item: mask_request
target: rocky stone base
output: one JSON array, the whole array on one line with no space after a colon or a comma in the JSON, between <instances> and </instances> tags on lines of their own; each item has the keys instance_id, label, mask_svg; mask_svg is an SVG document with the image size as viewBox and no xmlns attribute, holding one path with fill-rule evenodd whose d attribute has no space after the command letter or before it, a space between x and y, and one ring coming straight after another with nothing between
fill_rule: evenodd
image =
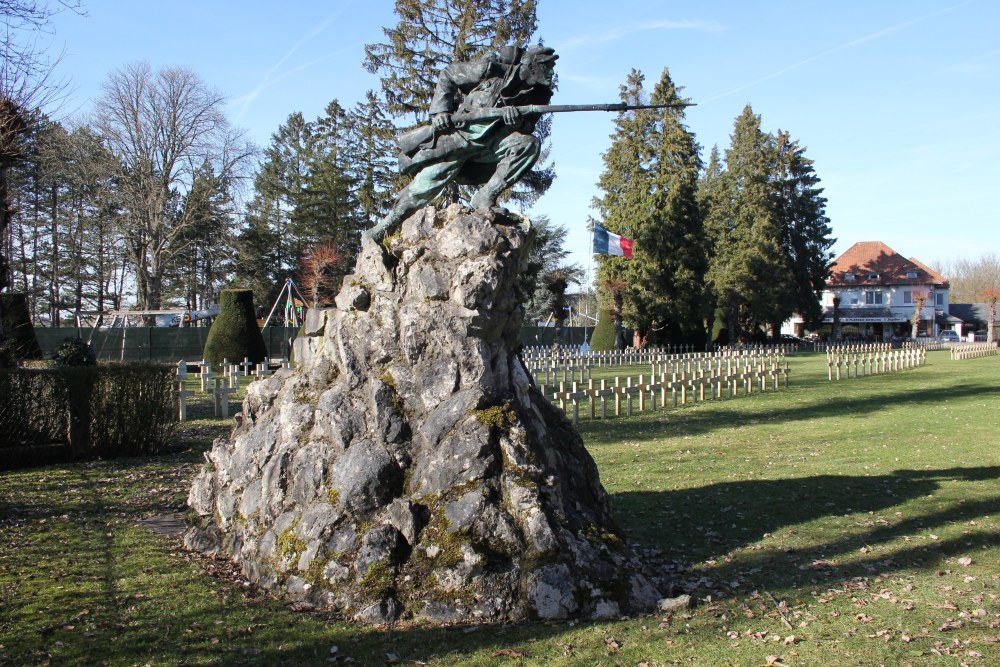
<instances>
[{"instance_id":1,"label":"rocky stone base","mask_svg":"<svg viewBox=\"0 0 1000 667\"><path fill-rule=\"evenodd\" d=\"M367 243L331 309L313 322L308 348L296 367L250 385L241 421L230 438L217 440L190 492L189 503L199 518L184 536L188 548L231 557L252 582L296 600L338 610L360 621L386 624L402 617L441 622L503 622L529 619L608 618L655 609L660 595L617 530L595 464L572 425L537 392L516 352L523 315L520 279L533 235L525 223L455 205L445 210L425 209L403 223L400 234L381 244Z\"/></svg>"}]
</instances>

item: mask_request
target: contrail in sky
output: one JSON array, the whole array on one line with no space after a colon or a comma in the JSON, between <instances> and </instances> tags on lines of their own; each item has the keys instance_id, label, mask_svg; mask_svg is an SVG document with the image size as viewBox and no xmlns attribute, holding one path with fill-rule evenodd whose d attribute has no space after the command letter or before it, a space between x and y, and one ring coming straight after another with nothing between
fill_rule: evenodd
<instances>
[{"instance_id":1,"label":"contrail in sky","mask_svg":"<svg viewBox=\"0 0 1000 667\"><path fill-rule=\"evenodd\" d=\"M967 0L950 7L915 18L850 41L805 59L778 71L738 87L702 100L703 103L711 102L737 93L769 80L776 78L796 69L827 56L879 38L931 18L948 13L978 1L976 0Z\"/></svg>"},{"instance_id":2,"label":"contrail in sky","mask_svg":"<svg viewBox=\"0 0 1000 667\"><path fill-rule=\"evenodd\" d=\"M270 68L266 71L254 90L239 98L243 102L235 120L236 125L240 123L243 116L250 106L268 86L284 78L290 74L338 55L342 50L332 53L299 66L283 73L279 76L274 76L275 72L298 51L301 47L326 29L343 14L344 10L354 2L347 2L342 5L339 10L304 35Z\"/></svg>"},{"instance_id":3,"label":"contrail in sky","mask_svg":"<svg viewBox=\"0 0 1000 667\"><path fill-rule=\"evenodd\" d=\"M560 44L560 51L566 51L579 46L618 40L636 33L654 30L692 29L708 32L720 31L721 27L717 25L698 21L661 20L657 21L635 23L614 27L598 34L591 33L566 40Z\"/></svg>"}]
</instances>

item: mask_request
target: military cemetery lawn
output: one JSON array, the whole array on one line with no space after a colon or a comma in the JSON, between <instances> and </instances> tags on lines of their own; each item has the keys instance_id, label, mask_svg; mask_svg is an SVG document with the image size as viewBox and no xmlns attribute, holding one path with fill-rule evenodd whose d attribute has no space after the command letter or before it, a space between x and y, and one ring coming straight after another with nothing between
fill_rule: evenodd
<instances>
[{"instance_id":1,"label":"military cemetery lawn","mask_svg":"<svg viewBox=\"0 0 1000 667\"><path fill-rule=\"evenodd\" d=\"M182 513L188 488L212 439L229 431L227 421L210 418L211 408L194 408L176 436L183 451L170 456L57 466L0 474L0 665L330 665L928 665L1000 665L1000 356L953 361L945 351L929 353L925 367L829 383L825 354L791 355L789 389L602 420L582 419L579 427L613 498L617 519L646 561L677 572L678 591L692 593L692 608L617 621L484 626L375 628L341 622L330 615L290 608L244 585L227 564L186 553L177 536L154 531L146 518Z\"/></svg>"}]
</instances>

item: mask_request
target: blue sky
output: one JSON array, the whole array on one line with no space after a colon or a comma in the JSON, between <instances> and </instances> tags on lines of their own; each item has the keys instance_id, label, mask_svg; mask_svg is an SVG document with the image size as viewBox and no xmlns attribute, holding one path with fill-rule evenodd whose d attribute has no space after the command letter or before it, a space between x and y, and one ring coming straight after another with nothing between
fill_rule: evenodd
<instances>
[{"instance_id":1,"label":"blue sky","mask_svg":"<svg viewBox=\"0 0 1000 667\"><path fill-rule=\"evenodd\" d=\"M844 0L835 3L654 1L539 0L539 36L559 53L557 103L617 102L618 88L633 67L645 73L650 91L665 67L697 106L688 110L687 121L707 155L711 146L727 147L734 120L748 102L762 118L765 131L786 130L805 147L823 184L838 254L857 241L880 241L925 263L1000 252L1000 4L992 0ZM109 71L142 59L154 67L186 65L229 98L229 118L262 147L293 111L315 119L334 97L350 107L379 82L362 68L363 44L382 40L381 27L395 24L391 1L300 0L286 3L218 0L154 2L88 0L86 18L65 13L56 18L53 45L66 51L57 71L70 81L70 92L59 113L64 117L87 113ZM552 133L557 182L533 210L569 228L568 246L575 260L587 267L589 237L585 227L612 127L610 113L559 114Z\"/></svg>"}]
</instances>

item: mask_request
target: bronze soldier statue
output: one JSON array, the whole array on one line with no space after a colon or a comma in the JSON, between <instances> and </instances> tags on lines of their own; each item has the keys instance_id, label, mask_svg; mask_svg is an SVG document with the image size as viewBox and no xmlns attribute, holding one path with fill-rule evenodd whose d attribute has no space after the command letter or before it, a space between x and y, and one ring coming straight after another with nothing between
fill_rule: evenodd
<instances>
[{"instance_id":1,"label":"bronze soldier statue","mask_svg":"<svg viewBox=\"0 0 1000 667\"><path fill-rule=\"evenodd\" d=\"M478 61L454 63L446 67L440 75L430 109L432 123L397 137L400 148L399 166L402 173L415 175L412 182L400 191L390 212L374 227L365 233L366 237L379 240L408 216L432 201L451 183L480 186L470 203L474 209L497 207L498 197L534 165L540 153L540 142L532 133L541 113L524 111L518 107L548 104L552 96L554 62L558 58L553 49L539 45L526 48L511 45Z\"/></svg>"}]
</instances>

